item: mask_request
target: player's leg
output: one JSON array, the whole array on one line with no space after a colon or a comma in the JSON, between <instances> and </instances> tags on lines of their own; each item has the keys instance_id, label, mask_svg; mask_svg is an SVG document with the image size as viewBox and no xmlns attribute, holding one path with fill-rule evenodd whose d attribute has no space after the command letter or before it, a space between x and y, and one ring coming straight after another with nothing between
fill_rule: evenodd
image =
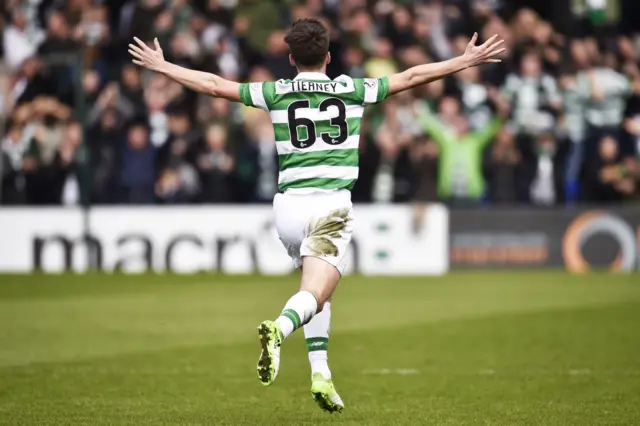
<instances>
[{"instance_id":1,"label":"player's leg","mask_svg":"<svg viewBox=\"0 0 640 426\"><path fill-rule=\"evenodd\" d=\"M331 413L342 411L344 404L333 384L327 361L328 350L328 340L331 317L331 297L339 281L346 264L346 251L351 240L353 219L350 203L347 208L339 208L331 212L326 216L314 222L315 228L303 242L301 246L301 252L303 256L303 271L302 288L314 293L323 308L321 312L317 314L305 328L305 336L308 340L309 358L312 368L312 380L311 393L313 398L322 409Z\"/></svg>"},{"instance_id":2,"label":"player's leg","mask_svg":"<svg viewBox=\"0 0 640 426\"><path fill-rule=\"evenodd\" d=\"M304 331L311 371L312 381L311 393L313 398L322 409L331 413L340 411L344 408L344 404L333 385L331 372L328 365L328 353L329 333L331 321L331 302L329 300L324 303L322 311L314 316L310 322L304 326Z\"/></svg>"},{"instance_id":3,"label":"player's leg","mask_svg":"<svg viewBox=\"0 0 640 426\"><path fill-rule=\"evenodd\" d=\"M331 297L337 286L341 277L338 267L328 262L326 258L307 256L303 258L303 274L301 288L305 289L315 295L322 309L304 328L305 335L312 371L312 380L311 393L313 398L322 409L331 413L342 411L344 404L333 384L331 375L328 365L328 341L331 317Z\"/></svg>"},{"instance_id":4,"label":"player's leg","mask_svg":"<svg viewBox=\"0 0 640 426\"><path fill-rule=\"evenodd\" d=\"M304 331L305 339L311 371L312 378L317 373L321 374L324 378L331 379L331 372L328 365L328 353L329 335L331 320L331 303L329 299L324 304L321 312L317 313L308 324L304 325Z\"/></svg>"},{"instance_id":5,"label":"player's leg","mask_svg":"<svg viewBox=\"0 0 640 426\"><path fill-rule=\"evenodd\" d=\"M295 259L302 259L302 277L299 291L288 300L280 316L274 322L281 332L282 339L286 339L295 330L308 323L317 312L321 311L324 304L331 297L341 278L341 272L344 268L344 257L352 236L351 217L351 208L349 204L349 207L333 209L325 214L304 223L305 234L300 243L295 247L296 253L292 253L292 248L288 247L289 254ZM284 226L280 236L284 242L287 238L282 235L288 233Z\"/></svg>"},{"instance_id":6,"label":"player's leg","mask_svg":"<svg viewBox=\"0 0 640 426\"><path fill-rule=\"evenodd\" d=\"M331 296L340 279L344 255L351 238L351 206L330 211L325 215L308 220L301 221L304 217L303 212L314 211L305 203L282 202L287 198L275 199L274 206L276 213L276 225L281 239L297 266L303 266L300 290L287 301L279 317L274 321L265 321L259 327L258 331L262 347L262 351L258 365L258 376L264 385L271 385L277 376L279 365L279 353L282 342L297 329L309 322Z\"/></svg>"},{"instance_id":7,"label":"player's leg","mask_svg":"<svg viewBox=\"0 0 640 426\"><path fill-rule=\"evenodd\" d=\"M312 377L319 372L323 377L331 379L331 372L328 366L328 351L329 335L331 320L331 297L321 307L311 321L303 327ZM299 271L302 272L302 266Z\"/></svg>"},{"instance_id":8,"label":"player's leg","mask_svg":"<svg viewBox=\"0 0 640 426\"><path fill-rule=\"evenodd\" d=\"M322 306L318 313L303 327L305 339L311 371L312 380L330 380L332 376L328 364L328 353L329 335L331 323L331 298L329 298Z\"/></svg>"},{"instance_id":9,"label":"player's leg","mask_svg":"<svg viewBox=\"0 0 640 426\"><path fill-rule=\"evenodd\" d=\"M265 321L261 323L258 329L262 350L258 365L258 375L261 382L265 385L271 385L276 378L279 368L279 353L282 342L297 329L307 324L318 311L318 307L324 305L335 289L340 279L340 274L336 267L319 258L309 257L304 257L301 285L299 291L290 298L286 303L278 318L274 321Z\"/></svg>"},{"instance_id":10,"label":"player's leg","mask_svg":"<svg viewBox=\"0 0 640 426\"><path fill-rule=\"evenodd\" d=\"M281 345L285 338L299 326L303 319L308 317L310 311L315 312L316 306L306 307L306 301L315 304L315 299L311 300L307 297L296 294L287 301L281 315L288 319L291 318L291 322L279 321L264 321L257 327L261 346L261 352L257 366L258 377L263 385L268 386L274 382L279 371ZM276 228L281 241L294 263L294 268L300 268L302 264L300 248L305 235L303 218L292 199L282 194L278 194L274 199L274 214Z\"/></svg>"}]
</instances>

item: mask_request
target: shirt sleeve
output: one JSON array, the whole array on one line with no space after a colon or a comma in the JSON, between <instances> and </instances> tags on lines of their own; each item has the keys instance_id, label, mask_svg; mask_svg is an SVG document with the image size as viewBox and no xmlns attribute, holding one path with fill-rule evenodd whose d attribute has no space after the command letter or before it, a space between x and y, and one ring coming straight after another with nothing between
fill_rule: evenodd
<instances>
[{"instance_id":1,"label":"shirt sleeve","mask_svg":"<svg viewBox=\"0 0 640 426\"><path fill-rule=\"evenodd\" d=\"M258 108L263 110L268 111L268 107L265 99L264 92L264 83L256 82L252 83L244 83L240 84L240 98L242 103L247 106L252 107Z\"/></svg>"},{"instance_id":2,"label":"shirt sleeve","mask_svg":"<svg viewBox=\"0 0 640 426\"><path fill-rule=\"evenodd\" d=\"M474 135L476 140L478 144L484 147L495 138L502 125L502 120L498 118L493 118L484 128L479 131Z\"/></svg>"},{"instance_id":3,"label":"shirt sleeve","mask_svg":"<svg viewBox=\"0 0 640 426\"><path fill-rule=\"evenodd\" d=\"M382 78L374 78L354 79L354 83L356 88L356 93L358 94L363 105L373 105L381 102L389 95L389 85L387 76Z\"/></svg>"},{"instance_id":4,"label":"shirt sleeve","mask_svg":"<svg viewBox=\"0 0 640 426\"><path fill-rule=\"evenodd\" d=\"M424 131L437 145L441 147L448 144L451 140L445 127L438 118L434 116L432 112L427 112L420 115L418 121Z\"/></svg>"}]
</instances>

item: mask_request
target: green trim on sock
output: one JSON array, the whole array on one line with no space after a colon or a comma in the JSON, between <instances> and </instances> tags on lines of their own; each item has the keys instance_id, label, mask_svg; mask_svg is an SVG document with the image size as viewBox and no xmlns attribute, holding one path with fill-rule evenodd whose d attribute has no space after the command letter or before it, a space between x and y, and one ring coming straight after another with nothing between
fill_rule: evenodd
<instances>
[{"instance_id":1,"label":"green trim on sock","mask_svg":"<svg viewBox=\"0 0 640 426\"><path fill-rule=\"evenodd\" d=\"M311 338L307 338L306 341L308 352L321 351L321 350L328 351L328 338L320 337L313 337Z\"/></svg>"},{"instance_id":2,"label":"green trim on sock","mask_svg":"<svg viewBox=\"0 0 640 426\"><path fill-rule=\"evenodd\" d=\"M279 315L288 318L292 322L294 326L294 330L299 328L301 325L301 321L299 316L295 310L291 309L286 309Z\"/></svg>"}]
</instances>

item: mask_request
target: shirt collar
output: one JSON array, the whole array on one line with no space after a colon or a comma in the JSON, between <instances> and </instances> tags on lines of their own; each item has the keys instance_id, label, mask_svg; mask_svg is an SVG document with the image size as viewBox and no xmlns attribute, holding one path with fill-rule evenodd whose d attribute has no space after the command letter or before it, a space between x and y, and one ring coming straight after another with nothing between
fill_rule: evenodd
<instances>
[{"instance_id":1,"label":"shirt collar","mask_svg":"<svg viewBox=\"0 0 640 426\"><path fill-rule=\"evenodd\" d=\"M331 80L328 76L323 73L317 72L301 72L293 79L296 80Z\"/></svg>"}]
</instances>

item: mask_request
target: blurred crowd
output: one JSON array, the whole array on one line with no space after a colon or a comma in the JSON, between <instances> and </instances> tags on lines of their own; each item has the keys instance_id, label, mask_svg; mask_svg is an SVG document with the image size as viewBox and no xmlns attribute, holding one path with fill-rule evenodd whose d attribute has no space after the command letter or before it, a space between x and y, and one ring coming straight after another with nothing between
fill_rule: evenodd
<instances>
[{"instance_id":1,"label":"blurred crowd","mask_svg":"<svg viewBox=\"0 0 640 426\"><path fill-rule=\"evenodd\" d=\"M213 72L237 81L264 81L295 76L282 35L292 20L302 17L318 17L330 28L332 60L328 68L328 76L381 77L414 65L447 59L462 53L473 31L478 31L481 41L498 32L505 40L510 53L503 63L468 69L452 77L391 98L367 112L361 144L360 179L353 192L355 202L445 202L460 206L487 204L522 204L550 206L572 203L620 203L640 198L640 28L620 24L621 7L633 8L634 0L572 0L566 27L534 7L548 1L530 2L533 9L504 0L367 1L363 0L111 0L6 0L2 21L2 56L0 114L3 118L0 197L3 204L74 205L85 199L93 203L227 203L270 202L277 191L278 162L272 129L266 113L191 92L160 75L140 71L128 59L126 45L134 35L148 42L157 36L168 60L190 68Z\"/></svg>"}]
</instances>

